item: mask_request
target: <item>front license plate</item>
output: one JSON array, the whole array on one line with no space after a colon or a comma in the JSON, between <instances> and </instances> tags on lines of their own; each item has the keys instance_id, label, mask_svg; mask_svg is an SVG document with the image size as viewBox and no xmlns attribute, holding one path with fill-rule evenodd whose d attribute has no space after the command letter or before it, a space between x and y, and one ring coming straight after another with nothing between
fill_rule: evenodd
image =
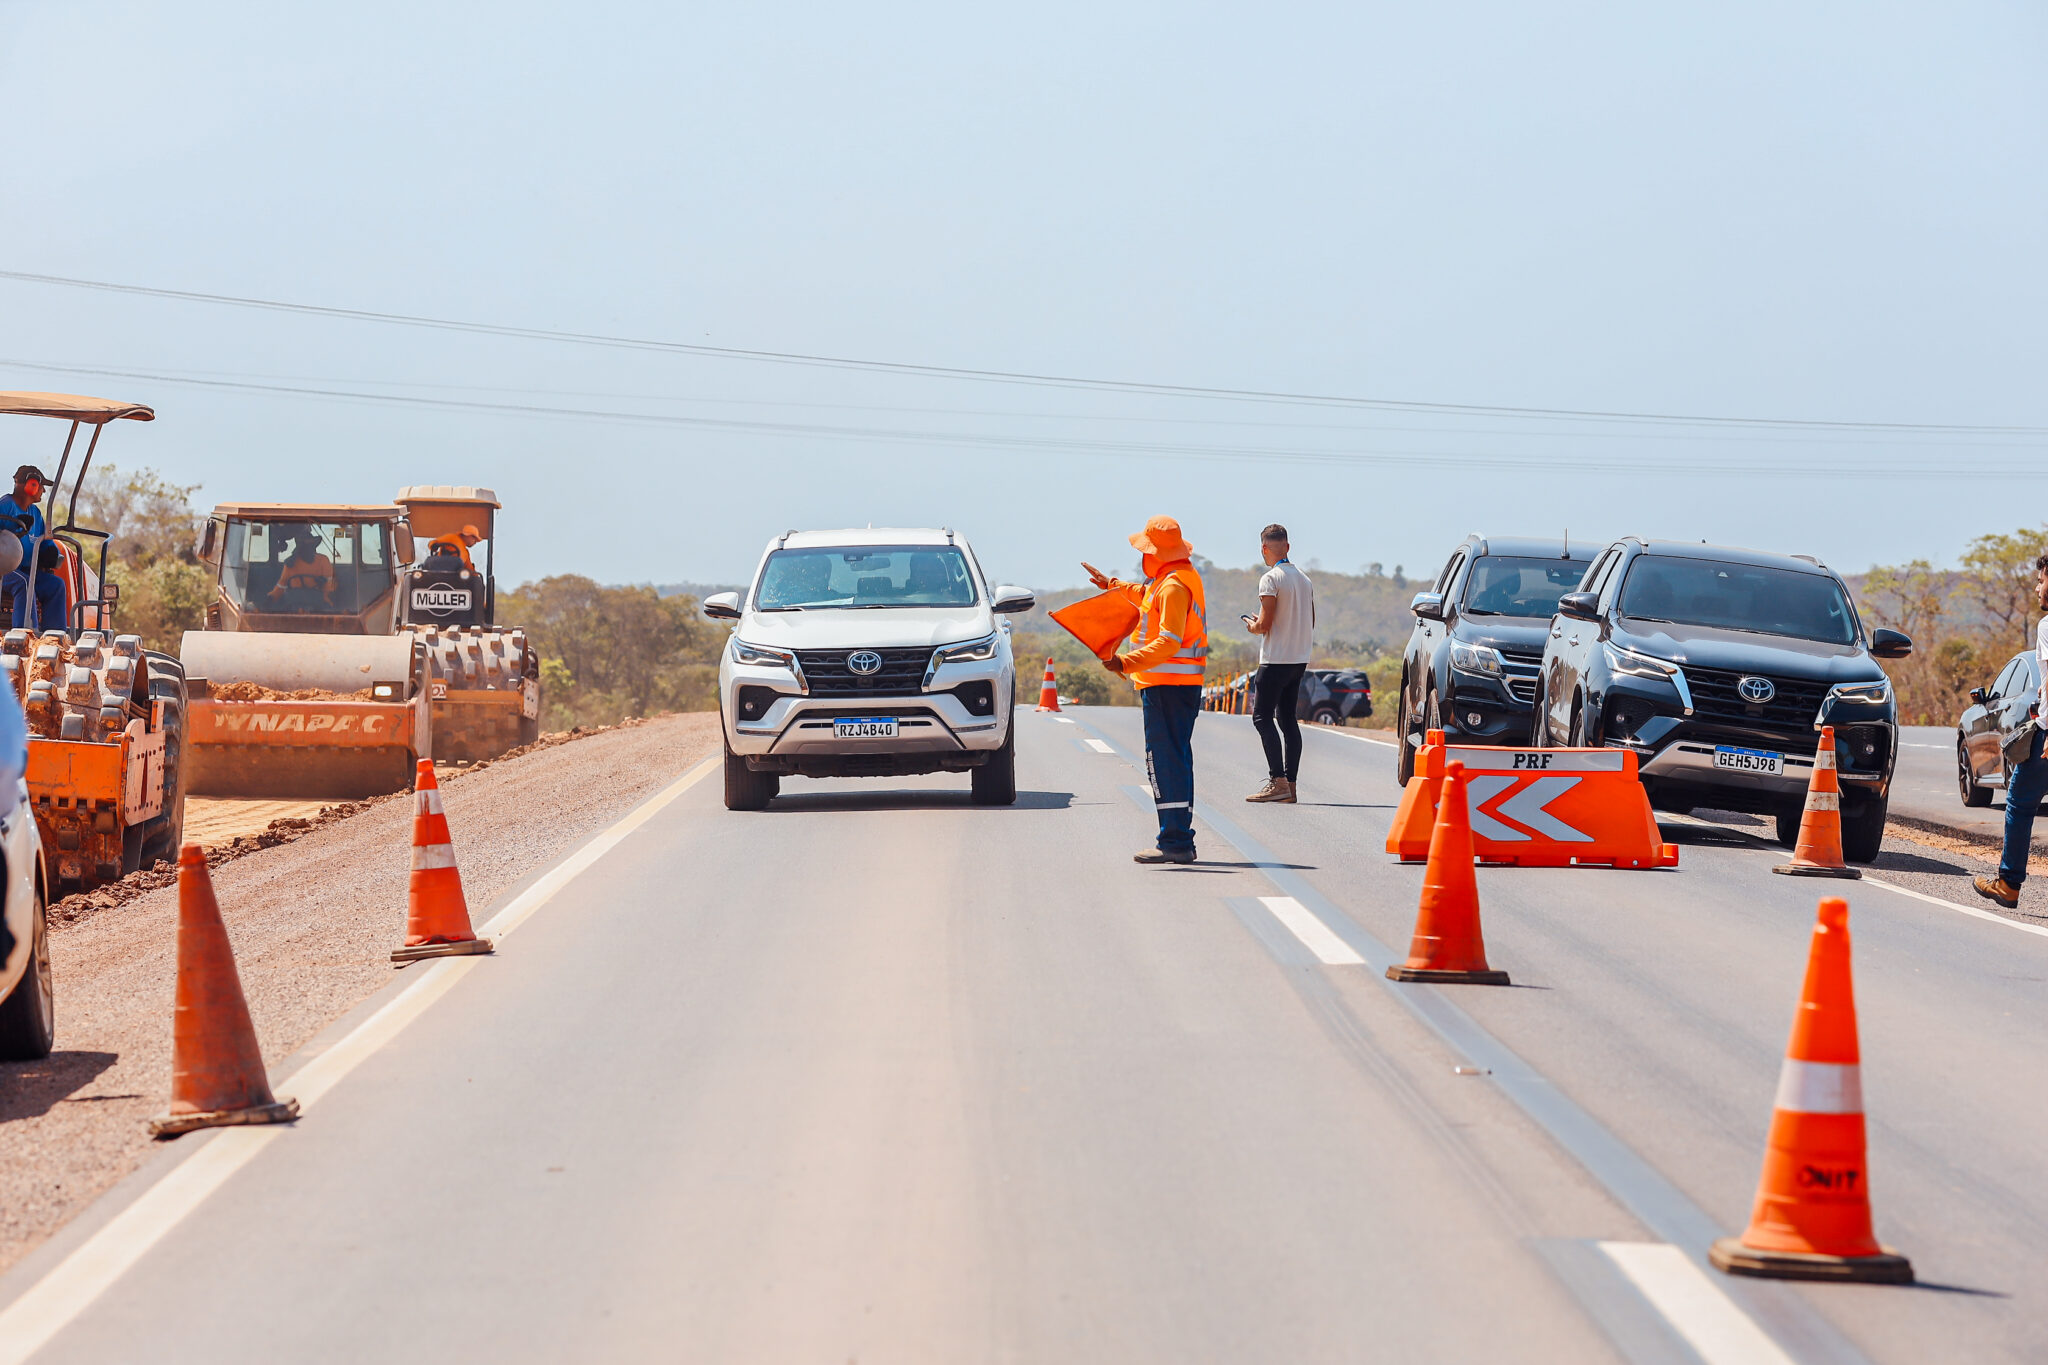
<instances>
[{"instance_id":1,"label":"front license plate","mask_svg":"<svg viewBox=\"0 0 2048 1365\"><path fill-rule=\"evenodd\" d=\"M840 718L834 720L834 738L895 738L897 734L897 723L894 717L879 718Z\"/></svg>"},{"instance_id":2,"label":"front license plate","mask_svg":"<svg viewBox=\"0 0 2048 1365\"><path fill-rule=\"evenodd\" d=\"M1728 746L1716 746L1714 764L1715 768L1765 775L1783 775L1783 757L1781 753Z\"/></svg>"}]
</instances>

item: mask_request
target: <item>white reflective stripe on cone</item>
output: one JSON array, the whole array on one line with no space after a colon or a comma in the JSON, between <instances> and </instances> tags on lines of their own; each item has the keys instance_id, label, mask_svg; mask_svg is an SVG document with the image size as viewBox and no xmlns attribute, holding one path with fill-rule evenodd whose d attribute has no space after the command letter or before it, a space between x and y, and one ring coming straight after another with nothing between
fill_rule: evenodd
<instances>
[{"instance_id":1,"label":"white reflective stripe on cone","mask_svg":"<svg viewBox=\"0 0 2048 1365\"><path fill-rule=\"evenodd\" d=\"M1860 1082L1860 1065L1801 1061L1788 1058L1784 1061L1775 1101L1776 1109L1813 1114L1860 1114L1864 1112Z\"/></svg>"},{"instance_id":2,"label":"white reflective stripe on cone","mask_svg":"<svg viewBox=\"0 0 2048 1365\"><path fill-rule=\"evenodd\" d=\"M439 788L423 788L415 791L415 806L416 814L444 814L441 796Z\"/></svg>"},{"instance_id":3,"label":"white reflective stripe on cone","mask_svg":"<svg viewBox=\"0 0 2048 1365\"><path fill-rule=\"evenodd\" d=\"M451 844L439 844L425 847L414 847L411 866L413 870L423 870L457 867Z\"/></svg>"},{"instance_id":4,"label":"white reflective stripe on cone","mask_svg":"<svg viewBox=\"0 0 2048 1365\"><path fill-rule=\"evenodd\" d=\"M1804 809L1819 811L1840 811L1840 798L1838 793L1809 790Z\"/></svg>"},{"instance_id":5,"label":"white reflective stripe on cone","mask_svg":"<svg viewBox=\"0 0 2048 1365\"><path fill-rule=\"evenodd\" d=\"M1817 751L1814 766L1818 768L1834 769L1837 767L1835 750L1831 749L1822 749Z\"/></svg>"}]
</instances>

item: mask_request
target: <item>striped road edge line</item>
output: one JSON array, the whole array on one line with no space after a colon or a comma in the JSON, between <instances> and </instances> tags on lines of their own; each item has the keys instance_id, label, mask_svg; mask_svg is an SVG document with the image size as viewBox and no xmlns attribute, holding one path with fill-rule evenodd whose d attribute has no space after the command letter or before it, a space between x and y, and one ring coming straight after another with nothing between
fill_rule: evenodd
<instances>
[{"instance_id":1,"label":"striped road edge line","mask_svg":"<svg viewBox=\"0 0 2048 1365\"><path fill-rule=\"evenodd\" d=\"M282 1126L227 1128L196 1149L0 1313L0 1365L18 1365L32 1357L210 1195L288 1130ZM469 956L437 960L419 979L331 1047L276 1084L275 1091L298 1099L302 1115L361 1063L381 1049L486 958ZM720 765L716 757L707 759L602 832L504 907L479 933L500 942L577 877Z\"/></svg>"},{"instance_id":2,"label":"striped road edge line","mask_svg":"<svg viewBox=\"0 0 2048 1365\"><path fill-rule=\"evenodd\" d=\"M1649 1300L1706 1365L1793 1365L1792 1358L1726 1297L1701 1268L1679 1248L1669 1243L1602 1241L1596 1247Z\"/></svg>"},{"instance_id":3,"label":"striped road edge line","mask_svg":"<svg viewBox=\"0 0 2048 1365\"><path fill-rule=\"evenodd\" d=\"M2048 927L2022 923L1990 911L1949 901L1866 874L1862 880L1868 885L1879 887L1898 894L2032 935L2048 937Z\"/></svg>"}]
</instances>

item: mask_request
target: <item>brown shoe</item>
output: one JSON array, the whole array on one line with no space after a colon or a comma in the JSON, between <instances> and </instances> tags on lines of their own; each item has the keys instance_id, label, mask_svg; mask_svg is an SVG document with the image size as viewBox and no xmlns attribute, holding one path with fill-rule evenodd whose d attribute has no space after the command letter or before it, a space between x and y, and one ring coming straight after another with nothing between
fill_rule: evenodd
<instances>
[{"instance_id":1,"label":"brown shoe","mask_svg":"<svg viewBox=\"0 0 2048 1365\"><path fill-rule=\"evenodd\" d=\"M1293 803L1295 799L1292 784L1283 778L1269 778L1261 789L1245 798L1248 802L1267 803Z\"/></svg>"},{"instance_id":2,"label":"brown shoe","mask_svg":"<svg viewBox=\"0 0 2048 1365\"><path fill-rule=\"evenodd\" d=\"M2018 909L2019 888L2009 885L2001 878L1980 877L1974 879L1973 886L1978 894L2008 909Z\"/></svg>"}]
</instances>

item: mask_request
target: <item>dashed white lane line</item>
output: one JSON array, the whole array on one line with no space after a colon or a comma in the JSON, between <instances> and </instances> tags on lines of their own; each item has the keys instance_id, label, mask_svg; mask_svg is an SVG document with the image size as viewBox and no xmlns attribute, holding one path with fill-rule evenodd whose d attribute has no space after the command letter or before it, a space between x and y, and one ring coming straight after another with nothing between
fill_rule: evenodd
<instances>
[{"instance_id":1,"label":"dashed white lane line","mask_svg":"<svg viewBox=\"0 0 2048 1365\"><path fill-rule=\"evenodd\" d=\"M1093 737L1084 737L1087 745L1096 752L1113 755L1115 751L1111 745Z\"/></svg>"},{"instance_id":2,"label":"dashed white lane line","mask_svg":"<svg viewBox=\"0 0 2048 1365\"><path fill-rule=\"evenodd\" d=\"M1794 1365L1791 1359L1680 1249L1672 1244L1601 1241L1596 1246L1657 1309L1707 1365Z\"/></svg>"},{"instance_id":3,"label":"dashed white lane line","mask_svg":"<svg viewBox=\"0 0 2048 1365\"><path fill-rule=\"evenodd\" d=\"M2048 927L2021 923L1986 910L1949 901L1871 876L1866 873L1863 879L1866 883L1915 899L2036 936L2048 937Z\"/></svg>"},{"instance_id":4,"label":"dashed white lane line","mask_svg":"<svg viewBox=\"0 0 2048 1365\"><path fill-rule=\"evenodd\" d=\"M0 1365L19 1365L34 1355L211 1194L288 1129L281 1126L230 1128L217 1134L169 1172L0 1313ZM297 1098L303 1115L354 1068L377 1051L486 960L478 955L434 961L418 980L335 1044L276 1085L276 1092ZM608 829L520 895L480 930L480 935L501 940L581 873L718 766L708 759Z\"/></svg>"},{"instance_id":5,"label":"dashed white lane line","mask_svg":"<svg viewBox=\"0 0 2048 1365\"><path fill-rule=\"evenodd\" d=\"M1062 716L1055 716L1051 718L1057 723L1076 724L1072 719Z\"/></svg>"},{"instance_id":6,"label":"dashed white lane line","mask_svg":"<svg viewBox=\"0 0 2048 1365\"><path fill-rule=\"evenodd\" d=\"M1259 902L1325 965L1366 965L1364 958L1339 938L1317 917L1292 896L1261 896Z\"/></svg>"}]
</instances>

